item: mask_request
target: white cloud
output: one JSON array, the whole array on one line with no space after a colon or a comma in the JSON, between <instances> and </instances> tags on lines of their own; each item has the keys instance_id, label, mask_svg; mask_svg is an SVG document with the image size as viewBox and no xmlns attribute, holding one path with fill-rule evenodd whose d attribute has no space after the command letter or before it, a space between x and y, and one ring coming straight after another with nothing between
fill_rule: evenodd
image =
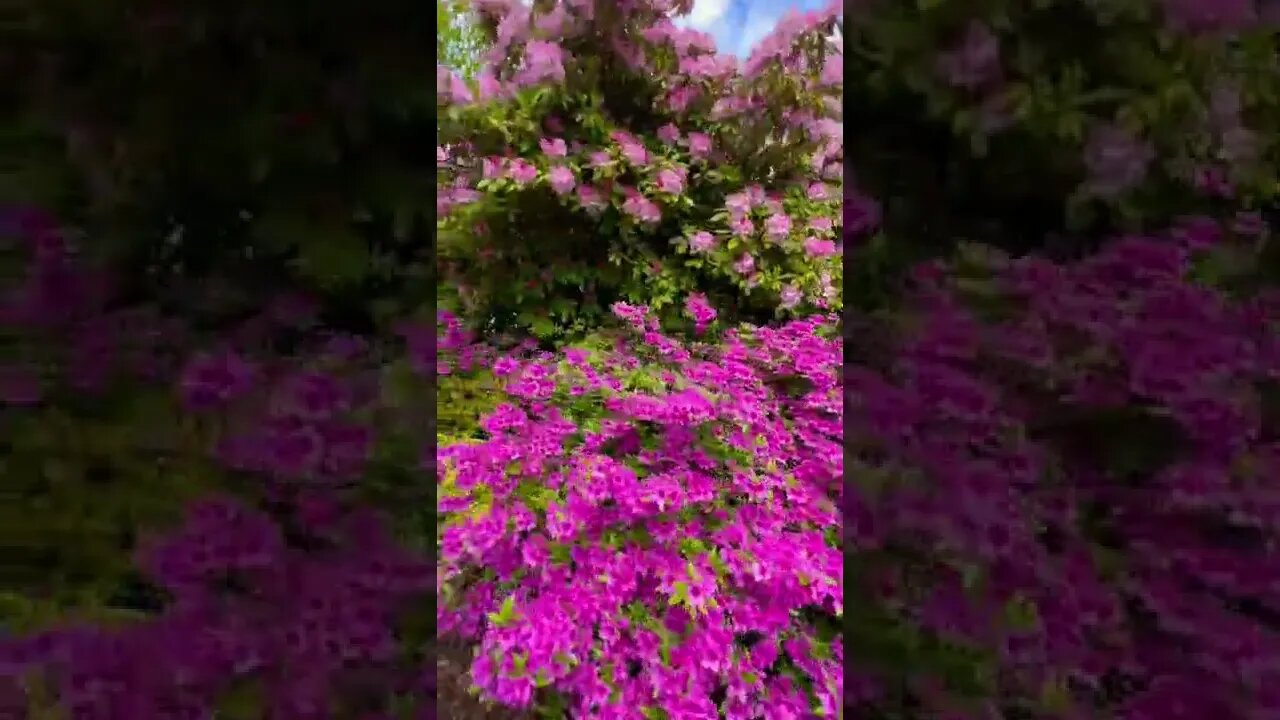
<instances>
[{"instance_id":1,"label":"white cloud","mask_svg":"<svg viewBox=\"0 0 1280 720\"><path fill-rule=\"evenodd\" d=\"M815 9L826 4L825 0L694 0L689 14L674 19L678 25L692 28L711 34L721 51L729 52L741 58L747 57L754 46L774 29L782 16L789 10L804 10Z\"/></svg>"},{"instance_id":2,"label":"white cloud","mask_svg":"<svg viewBox=\"0 0 1280 720\"><path fill-rule=\"evenodd\" d=\"M691 11L684 19L689 25L700 30L706 31L712 28L727 12L730 6L730 0L695 0Z\"/></svg>"}]
</instances>

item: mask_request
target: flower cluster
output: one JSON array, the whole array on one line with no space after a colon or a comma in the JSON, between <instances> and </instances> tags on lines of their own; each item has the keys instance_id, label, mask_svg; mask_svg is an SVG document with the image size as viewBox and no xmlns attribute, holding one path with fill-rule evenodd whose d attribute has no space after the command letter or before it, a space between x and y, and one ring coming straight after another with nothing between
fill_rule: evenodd
<instances>
[{"instance_id":1,"label":"flower cluster","mask_svg":"<svg viewBox=\"0 0 1280 720\"><path fill-rule=\"evenodd\" d=\"M14 290L3 295L7 357L31 361L7 364L2 424L9 444L5 480L18 490L39 487L18 473L31 466L71 487L43 495L45 507L33 505L15 537L34 537L29 552L52 552L71 567L96 562L78 587L49 583L43 567L36 594L48 593L47 618L20 627L31 632L0 638L0 675L5 677L3 708L22 718L29 712L60 712L72 717L137 718L207 717L225 712L272 718L389 717L395 712L428 711L421 637L410 641L401 630L407 611L424 606L433 566L392 534L390 521L345 490L354 479L367 478L373 438L372 406L381 393L367 344L335 333L301 339L292 353L268 352L274 327L312 325L310 304L285 296L205 350L183 324L117 304L56 224L40 212L19 208L4 219L29 261ZM80 535L88 548L47 547L49 529L74 524L95 528ZM211 484L216 492L192 499L179 526L167 529L166 516ZM228 494L235 471L252 473L251 489ZM123 390L128 402L105 405ZM106 611L110 624L88 623ZM205 481L220 472L222 484Z\"/></svg>"},{"instance_id":2,"label":"flower cluster","mask_svg":"<svg viewBox=\"0 0 1280 720\"><path fill-rule=\"evenodd\" d=\"M19 206L3 209L5 227L0 227L0 237L14 241L8 249L0 244L0 254L15 253L22 268L15 282L0 288L0 324L5 332L0 344L0 405L32 406L63 391L78 395L99 395L119 382L149 383L167 376L188 334L182 323L162 316L153 306L118 307L109 302L114 294L108 271L82 260L73 237L48 214L36 208Z\"/></svg>"},{"instance_id":3,"label":"flower cluster","mask_svg":"<svg viewBox=\"0 0 1280 720\"><path fill-rule=\"evenodd\" d=\"M295 533L309 539L310 548L300 547L271 516L231 499L211 498L189 506L186 522L174 533L145 545L140 562L154 582L172 597L161 614L123 627L66 627L8 641L0 646L0 667L42 693L35 695L77 717L134 718L209 717L218 707L230 712L246 687L257 687L262 697L246 708L267 717L318 720L338 716L389 717L396 697L408 708L415 681L413 665L404 666L395 627L407 601L429 588L431 567L398 547L377 517L366 512L340 513L318 528L297 517Z\"/></svg>"},{"instance_id":4,"label":"flower cluster","mask_svg":"<svg viewBox=\"0 0 1280 720\"><path fill-rule=\"evenodd\" d=\"M541 689L558 692L580 716L636 718L659 708L674 717L715 716L719 692L726 717L807 717L818 708L830 714L840 706L842 650L835 623L841 615L843 571L838 533L842 400L837 379L839 348L829 317L728 333L720 343L686 344L662 334L647 307L617 304L613 312L630 326L632 337L606 350L575 349L502 365L506 401L481 421L488 439L438 448L440 532L439 630L479 640L472 678L484 696L514 707L528 707Z\"/></svg>"},{"instance_id":5,"label":"flower cluster","mask_svg":"<svg viewBox=\"0 0 1280 720\"><path fill-rule=\"evenodd\" d=\"M1280 573L1273 544L1280 513L1270 481L1276 474L1278 428L1267 394L1280 376L1280 335L1273 293L1241 301L1188 279L1205 254L1209 233L1230 244L1233 231L1199 218L1162 237L1123 237L1087 259L1063 266L1038 258L976 258L969 268L921 268L921 289L891 371L852 370L846 379L851 406L848 432L855 450L844 530L858 553L894 557L879 597L936 635L993 655L1000 682L984 690L1000 703L1052 694L1056 707L1040 709L1079 718L1116 710L1125 718L1272 717L1278 712ZM961 706L958 698L921 689L939 712Z\"/></svg>"}]
</instances>

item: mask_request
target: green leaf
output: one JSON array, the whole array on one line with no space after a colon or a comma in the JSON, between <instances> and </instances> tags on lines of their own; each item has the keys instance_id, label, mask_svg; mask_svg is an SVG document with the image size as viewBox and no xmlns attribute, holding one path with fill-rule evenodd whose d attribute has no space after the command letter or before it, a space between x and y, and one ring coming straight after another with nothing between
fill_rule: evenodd
<instances>
[{"instance_id":1,"label":"green leaf","mask_svg":"<svg viewBox=\"0 0 1280 720\"><path fill-rule=\"evenodd\" d=\"M681 581L676 581L673 586L674 591L668 602L673 606L687 603L689 596L689 586L687 582Z\"/></svg>"},{"instance_id":2,"label":"green leaf","mask_svg":"<svg viewBox=\"0 0 1280 720\"><path fill-rule=\"evenodd\" d=\"M1026 598L1016 597L1007 603L1005 609L1005 618L1011 628L1016 631L1029 631L1034 629L1038 626L1039 620L1038 609L1034 602Z\"/></svg>"},{"instance_id":3,"label":"green leaf","mask_svg":"<svg viewBox=\"0 0 1280 720\"><path fill-rule=\"evenodd\" d=\"M546 339L554 336L556 332L556 324L546 316L533 316L530 324L530 328L534 335L540 338Z\"/></svg>"},{"instance_id":4,"label":"green leaf","mask_svg":"<svg viewBox=\"0 0 1280 720\"><path fill-rule=\"evenodd\" d=\"M367 241L352 232L335 227L326 232L311 235L300 244L296 265L301 274L327 288L337 288L354 284L364 279L369 272L371 256Z\"/></svg>"},{"instance_id":5,"label":"green leaf","mask_svg":"<svg viewBox=\"0 0 1280 720\"><path fill-rule=\"evenodd\" d=\"M380 384L383 400L393 407L403 407L413 398L418 387L418 378L409 361L402 358L391 362L384 367L381 372L383 380Z\"/></svg>"},{"instance_id":6,"label":"green leaf","mask_svg":"<svg viewBox=\"0 0 1280 720\"><path fill-rule=\"evenodd\" d=\"M496 627L503 627L514 621L517 617L515 609L515 595L506 597L500 609L497 613L488 613L488 620Z\"/></svg>"}]
</instances>

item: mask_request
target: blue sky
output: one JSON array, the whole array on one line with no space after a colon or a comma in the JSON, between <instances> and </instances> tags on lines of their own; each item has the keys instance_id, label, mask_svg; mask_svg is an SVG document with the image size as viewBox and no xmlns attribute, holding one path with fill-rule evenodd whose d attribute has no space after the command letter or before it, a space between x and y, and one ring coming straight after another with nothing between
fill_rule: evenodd
<instances>
[{"instance_id":1,"label":"blue sky","mask_svg":"<svg viewBox=\"0 0 1280 720\"><path fill-rule=\"evenodd\" d=\"M719 51L729 52L744 58L749 54L750 49L774 27L779 19L791 8L803 11L820 9L827 4L826 0L695 0L691 14L676 21L680 24L688 25L709 33L715 38Z\"/></svg>"}]
</instances>

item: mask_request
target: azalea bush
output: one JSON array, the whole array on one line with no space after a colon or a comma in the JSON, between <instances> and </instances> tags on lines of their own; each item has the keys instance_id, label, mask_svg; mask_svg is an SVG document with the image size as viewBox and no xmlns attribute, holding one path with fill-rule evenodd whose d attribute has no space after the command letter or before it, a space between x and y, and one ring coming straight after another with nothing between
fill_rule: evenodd
<instances>
[{"instance_id":1,"label":"azalea bush","mask_svg":"<svg viewBox=\"0 0 1280 720\"><path fill-rule=\"evenodd\" d=\"M74 237L44 213L20 207L6 211L5 237L19 271L3 295L4 330L0 422L7 447L0 473L12 503L6 506L6 526L21 554L6 572L0 611L12 635L0 642L0 704L7 714L65 713L73 717L171 717L173 713L235 717L321 718L426 712L431 702L430 617L424 610L431 577L429 487L405 473L422 443L414 437L411 458L400 457L399 429L417 427L411 405L383 403L380 352L403 356L407 349L373 347L357 338L306 328L305 304L294 303L292 315L277 309L212 342L185 319L125 302L103 281L111 275L78 252ZM425 508L389 515L376 508ZM374 426L384 429L383 442L375 444Z\"/></svg>"},{"instance_id":2,"label":"azalea bush","mask_svg":"<svg viewBox=\"0 0 1280 720\"><path fill-rule=\"evenodd\" d=\"M615 4L478 2L474 4L492 38L483 67L471 81L439 68L438 209L440 299L476 324L527 330L542 338L580 337L601 324L614 300L644 303L667 318L680 317L679 301L691 292L703 293L726 312L761 321L840 309L843 177L840 108L843 57L839 45L827 39L839 22L840 7L789 17L743 66L716 52L709 35L674 25L667 2ZM871 230L875 218L870 216L857 230Z\"/></svg>"},{"instance_id":3,"label":"azalea bush","mask_svg":"<svg viewBox=\"0 0 1280 720\"><path fill-rule=\"evenodd\" d=\"M1275 716L1280 706L1275 690L1280 658L1280 567L1276 563L1277 376L1280 371L1280 339L1275 290L1248 290L1260 246L1256 228L1197 218L1158 236L1121 238L1094 256L1069 264L974 249L957 264L920 267L916 292L891 332L899 339L887 363L845 369L851 461L844 528L862 583L850 586L848 603L890 608L930 639L907 648L941 643L970 664L918 664L899 700L923 705L926 714L964 711L966 717L1172 718ZM854 624L848 655L851 666L873 678L894 677L854 643L866 633ZM873 708L885 699L869 693Z\"/></svg>"},{"instance_id":4,"label":"azalea bush","mask_svg":"<svg viewBox=\"0 0 1280 720\"><path fill-rule=\"evenodd\" d=\"M309 718L364 717L379 712L407 717L414 709L426 713L425 665L420 652L404 651L395 623L410 599L430 585L431 566L402 548L386 533L382 520L373 514L314 511L283 524L280 519L232 498L207 497L188 506L186 522L170 534L146 546L142 561L149 580L169 598L163 610L123 626L62 624L6 643L0 657L6 676L22 681L28 699L16 711L63 711L74 717L172 717L175 712L188 716ZM426 644L421 630L415 645Z\"/></svg>"},{"instance_id":5,"label":"azalea bush","mask_svg":"<svg viewBox=\"0 0 1280 720\"><path fill-rule=\"evenodd\" d=\"M185 326L150 306L115 307L103 270L78 258L76 244L49 215L29 209L7 209L0 224L0 260L6 267L0 302L0 435L3 439L4 525L15 551L0 596L6 621L19 629L49 621L65 611L127 615L132 612L130 549L140 529L176 519L183 502L212 487L214 477L201 462L188 462L194 448L181 422L181 409L166 382L181 361Z\"/></svg>"},{"instance_id":6,"label":"azalea bush","mask_svg":"<svg viewBox=\"0 0 1280 720\"><path fill-rule=\"evenodd\" d=\"M485 697L516 708L533 704L570 709L572 717L716 716L720 704L728 717L808 717L815 711L831 716L840 708L842 649L839 632L843 575L838 516L843 466L840 438L843 400L837 378L839 343L831 317L792 321L777 328L747 327L713 340L683 342L663 334L648 308L618 303L613 311L631 326L630 336L605 349L569 348L520 361L503 357L493 367L503 381L504 402L482 420L484 440L443 445L437 451L440 520L439 633L461 633L479 642L471 677Z\"/></svg>"},{"instance_id":7,"label":"azalea bush","mask_svg":"<svg viewBox=\"0 0 1280 720\"><path fill-rule=\"evenodd\" d=\"M1258 210L1276 202L1278 147L1270 130L1280 119L1280 77L1275 71L1276 3L1203 0L1104 0L873 2L858 3L846 24L847 99L858 111L847 118L849 155L865 188L885 203L885 230L894 243L859 252L849 271L868 288L848 300L869 307L885 299L871 290L892 283L910 263L953 250L957 241L988 243L1017 254L1047 249L1059 257L1091 252L1109 233L1159 227L1173 215L1222 211L1235 206Z\"/></svg>"}]
</instances>

